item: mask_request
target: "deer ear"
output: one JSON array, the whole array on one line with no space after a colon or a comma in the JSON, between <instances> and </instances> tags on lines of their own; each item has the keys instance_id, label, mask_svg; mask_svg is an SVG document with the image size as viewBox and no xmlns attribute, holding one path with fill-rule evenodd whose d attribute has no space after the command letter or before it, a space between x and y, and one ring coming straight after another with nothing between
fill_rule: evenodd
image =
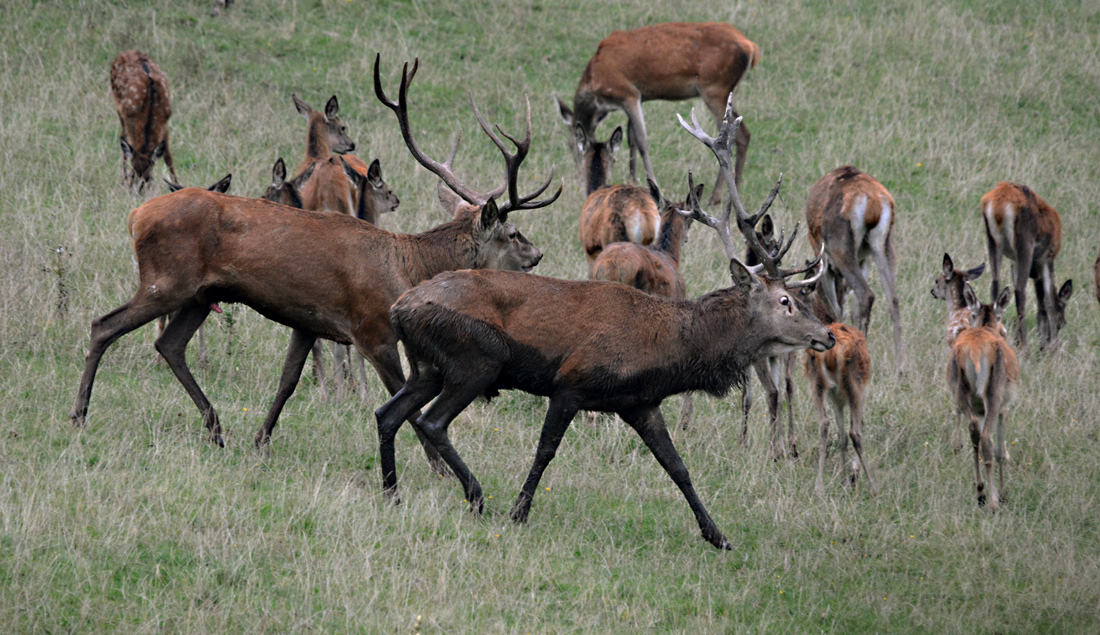
<instances>
[{"instance_id":1,"label":"deer ear","mask_svg":"<svg viewBox=\"0 0 1100 635\"><path fill-rule=\"evenodd\" d=\"M572 109L564 103L555 95L554 98L560 115L566 125L572 128L574 121L574 114Z\"/></svg>"},{"instance_id":2,"label":"deer ear","mask_svg":"<svg viewBox=\"0 0 1100 635\"><path fill-rule=\"evenodd\" d=\"M353 186L357 189L360 187L363 179L362 175L352 168L352 166L340 155L340 160L344 173Z\"/></svg>"},{"instance_id":3,"label":"deer ear","mask_svg":"<svg viewBox=\"0 0 1100 635\"><path fill-rule=\"evenodd\" d=\"M275 163L272 170L272 187L278 187L284 183L286 179L286 168L283 160L280 156Z\"/></svg>"},{"instance_id":4,"label":"deer ear","mask_svg":"<svg viewBox=\"0 0 1100 635\"><path fill-rule=\"evenodd\" d=\"M184 187L181 184L175 183L171 181L167 178L163 178L164 181L169 188L170 192L174 192L178 191Z\"/></svg>"},{"instance_id":5,"label":"deer ear","mask_svg":"<svg viewBox=\"0 0 1100 635\"><path fill-rule=\"evenodd\" d=\"M730 272L733 283L740 288L742 292L748 294L756 283L755 276L739 261L735 259L730 261Z\"/></svg>"},{"instance_id":6,"label":"deer ear","mask_svg":"<svg viewBox=\"0 0 1100 635\"><path fill-rule=\"evenodd\" d=\"M294 187L300 189L305 182L311 177L316 167L316 163L310 163L302 172L293 179L292 183Z\"/></svg>"},{"instance_id":7,"label":"deer ear","mask_svg":"<svg viewBox=\"0 0 1100 635\"><path fill-rule=\"evenodd\" d=\"M664 208L664 200L657 184L653 179L647 178L647 183L650 195L659 208Z\"/></svg>"},{"instance_id":8,"label":"deer ear","mask_svg":"<svg viewBox=\"0 0 1100 635\"><path fill-rule=\"evenodd\" d=\"M339 109L337 97L336 95L332 95L326 104L325 110L325 114L326 118L330 119L335 118L337 114Z\"/></svg>"},{"instance_id":9,"label":"deer ear","mask_svg":"<svg viewBox=\"0 0 1100 635\"><path fill-rule=\"evenodd\" d=\"M972 286L968 283L964 286L963 293L963 297L969 309L972 313L976 313L980 308L980 303Z\"/></svg>"},{"instance_id":10,"label":"deer ear","mask_svg":"<svg viewBox=\"0 0 1100 635\"><path fill-rule=\"evenodd\" d=\"M375 188L380 187L384 184L379 159L374 159L368 168L367 179Z\"/></svg>"},{"instance_id":11,"label":"deer ear","mask_svg":"<svg viewBox=\"0 0 1100 635\"><path fill-rule=\"evenodd\" d=\"M972 280L977 278L981 276L985 269L985 264L984 262L979 265L967 271L966 274L968 280Z\"/></svg>"},{"instance_id":12,"label":"deer ear","mask_svg":"<svg viewBox=\"0 0 1100 635\"><path fill-rule=\"evenodd\" d=\"M954 268L953 261L949 255L945 252L943 260L943 272L945 279L951 279L954 274Z\"/></svg>"},{"instance_id":13,"label":"deer ear","mask_svg":"<svg viewBox=\"0 0 1100 635\"><path fill-rule=\"evenodd\" d=\"M610 152L615 153L622 142L623 134L622 127L618 126L613 132L608 142Z\"/></svg>"},{"instance_id":14,"label":"deer ear","mask_svg":"<svg viewBox=\"0 0 1100 635\"><path fill-rule=\"evenodd\" d=\"M312 108L298 97L297 95L292 93L292 100L298 113L308 120L312 112Z\"/></svg>"},{"instance_id":15,"label":"deer ear","mask_svg":"<svg viewBox=\"0 0 1100 635\"><path fill-rule=\"evenodd\" d=\"M759 231L761 235L767 238L771 238L774 234L774 223L770 215L771 214L765 214L761 220L759 226Z\"/></svg>"},{"instance_id":16,"label":"deer ear","mask_svg":"<svg viewBox=\"0 0 1100 635\"><path fill-rule=\"evenodd\" d=\"M437 197L445 213L453 217L457 214L463 200L454 192L440 179L437 186Z\"/></svg>"},{"instance_id":17,"label":"deer ear","mask_svg":"<svg viewBox=\"0 0 1100 635\"><path fill-rule=\"evenodd\" d=\"M152 156L153 160L159 159L163 156L166 151L167 146L165 141L161 141L154 149Z\"/></svg>"},{"instance_id":18,"label":"deer ear","mask_svg":"<svg viewBox=\"0 0 1100 635\"><path fill-rule=\"evenodd\" d=\"M480 218L480 223L483 230L491 229L496 224L505 220L505 217L500 213L494 198L491 197L482 207Z\"/></svg>"},{"instance_id":19,"label":"deer ear","mask_svg":"<svg viewBox=\"0 0 1100 635\"><path fill-rule=\"evenodd\" d=\"M1058 299L1063 302L1066 302L1071 296L1073 292L1073 285L1072 280L1067 280L1060 289L1058 293Z\"/></svg>"},{"instance_id":20,"label":"deer ear","mask_svg":"<svg viewBox=\"0 0 1100 635\"><path fill-rule=\"evenodd\" d=\"M214 192L225 193L227 192L231 184L232 177L231 173L228 174L222 179L210 187L209 190Z\"/></svg>"},{"instance_id":21,"label":"deer ear","mask_svg":"<svg viewBox=\"0 0 1100 635\"><path fill-rule=\"evenodd\" d=\"M120 137L120 144L121 148L124 158L128 161L132 160L133 154L133 148L125 138Z\"/></svg>"},{"instance_id":22,"label":"deer ear","mask_svg":"<svg viewBox=\"0 0 1100 635\"><path fill-rule=\"evenodd\" d=\"M994 311L997 316L1000 316L1008 305L1011 300L1011 295L1012 287L1007 285L1006 285L997 297L994 304Z\"/></svg>"}]
</instances>

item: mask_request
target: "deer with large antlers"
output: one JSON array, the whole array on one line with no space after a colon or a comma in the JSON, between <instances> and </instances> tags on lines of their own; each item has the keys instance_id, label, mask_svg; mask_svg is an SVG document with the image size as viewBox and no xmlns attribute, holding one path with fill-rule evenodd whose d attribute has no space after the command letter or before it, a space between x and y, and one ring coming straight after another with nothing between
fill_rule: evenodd
<instances>
[{"instance_id":1,"label":"deer with large antlers","mask_svg":"<svg viewBox=\"0 0 1100 635\"><path fill-rule=\"evenodd\" d=\"M685 23L679 22L652 25L629 31L616 31L600 42L596 53L587 64L577 88L572 109L555 98L561 115L567 124L589 139L594 139L597 125L613 110L622 110L628 118L627 136L630 147L630 177L635 182L637 154L641 156L646 176L655 181L649 153L648 139L641 104L650 100L683 100L701 97L719 125L723 120L728 98L749 69L755 66L761 56L760 48L731 25L723 23ZM750 137L747 129L742 125L737 129L736 148L735 181L740 182ZM710 202L714 206L720 202L723 175L718 175Z\"/></svg>"},{"instance_id":2,"label":"deer with large antlers","mask_svg":"<svg viewBox=\"0 0 1100 635\"><path fill-rule=\"evenodd\" d=\"M680 209L694 210L698 205L698 200L702 196L703 184L695 185L689 173L688 193L685 203L679 204L665 200L656 183L649 181L650 196L661 210L661 233L653 246L644 246L631 242L613 242L603 249L591 266L590 280L605 280L631 286L645 292L677 300L687 299L686 285L679 269L681 251L692 218L681 213ZM690 422L693 412L693 398L690 392L682 396L680 427L686 429Z\"/></svg>"},{"instance_id":3,"label":"deer with large antlers","mask_svg":"<svg viewBox=\"0 0 1100 635\"><path fill-rule=\"evenodd\" d=\"M460 481L473 512L483 511L482 487L453 446L447 433L450 422L476 398L509 388L549 397L549 404L532 467L511 511L512 521L525 523L542 474L556 453L567 428L579 409L617 413L641 438L686 498L704 538L719 549L731 548L699 498L666 428L659 406L668 395L699 390L720 396L744 380L747 368L758 357L811 347L824 351L834 344L831 333L796 301L784 278L796 272L780 270L757 242L753 227L764 211L750 217L742 208L731 173L728 182L732 203L718 220L695 208L693 216L718 231L725 246L733 285L691 301L654 296L624 285L600 281L570 281L498 271L463 271L446 273L405 293L391 309L394 326L405 347L411 368L408 382L377 414L384 490L397 501L394 441L402 422L431 402L419 421L423 432ZM730 107L717 140L697 127L684 126L714 152L720 164L729 168L737 126ZM750 269L737 258L729 232L729 215L736 208L738 228L762 258L762 266Z\"/></svg>"},{"instance_id":4,"label":"deer with large antlers","mask_svg":"<svg viewBox=\"0 0 1100 635\"><path fill-rule=\"evenodd\" d=\"M970 327L960 332L952 346L947 369L947 382L959 410L968 420L974 456L976 488L979 507L984 505L988 499L991 510L998 511L1004 487L1003 465L1007 457L1005 438L1004 411L1014 397L1019 380L1019 365L1014 351L1002 334L1004 330L1001 317L1010 299L1010 288L1006 286L991 305L980 304L971 285L964 286L964 297L971 314ZM994 483L991 472L995 458L998 469L998 482Z\"/></svg>"},{"instance_id":5,"label":"deer with large antlers","mask_svg":"<svg viewBox=\"0 0 1100 635\"><path fill-rule=\"evenodd\" d=\"M830 171L811 187L805 208L805 216L813 249L825 249L826 272L818 291L823 297L830 312L840 320L844 320L846 299L849 290L854 291L856 302L850 320L861 332L867 334L875 296L864 274L865 260L872 258L882 279L894 332L894 346L898 373L905 371L905 357L901 333L901 319L896 287L896 261L893 238L896 209L892 196L876 179L852 166L846 165Z\"/></svg>"},{"instance_id":6,"label":"deer with large antlers","mask_svg":"<svg viewBox=\"0 0 1100 635\"><path fill-rule=\"evenodd\" d=\"M1006 182L1002 182L980 199L992 272L991 286L994 294L999 292L1001 258L1003 254L1013 261L1014 294L1017 314L1016 342L1019 347L1026 347L1026 331L1025 314L1028 277L1034 280L1037 305L1037 323L1040 339L1040 350L1050 345L1057 351L1059 343L1059 331L1065 324L1065 306L1073 291L1072 280L1067 280L1057 292L1054 277L1054 262L1060 250L1062 234L1060 218L1056 210L1027 186Z\"/></svg>"},{"instance_id":7,"label":"deer with large antlers","mask_svg":"<svg viewBox=\"0 0 1100 635\"><path fill-rule=\"evenodd\" d=\"M121 125L120 143L123 162L122 184L137 195L142 194L151 177L152 167L162 156L174 182L178 183L169 143L168 121L172 114L167 77L146 53L131 49L118 55L111 65L110 81L114 103Z\"/></svg>"},{"instance_id":8,"label":"deer with large antlers","mask_svg":"<svg viewBox=\"0 0 1100 635\"><path fill-rule=\"evenodd\" d=\"M505 183L488 197L460 183L451 172L423 154L412 139L407 112L407 90L417 67L403 73L399 103L391 102L382 91L376 58L375 85L377 96L396 113L407 145L422 164L466 197L469 204L452 221L415 236L390 233L351 216L295 210L265 201L225 195L192 188L152 199L130 213L129 223L141 281L133 299L92 322L91 343L71 417L77 426L84 422L97 368L106 349L123 335L163 314L177 313L155 345L195 403L214 441L223 444L219 417L190 372L184 354L186 344L217 302L241 302L273 321L292 327L291 340L273 404L255 438L256 447L266 446L283 407L297 385L307 355L317 337L352 344L371 361L391 395L405 383L389 308L402 292L446 270L489 268L530 270L543 256L508 220L509 212L548 206L557 196L535 201L551 180L533 194L518 195L518 170L529 149L531 128L528 108L526 139L517 143L518 151L510 154L478 113L479 124L503 151L506 167ZM494 197L506 190L509 198L498 206Z\"/></svg>"}]
</instances>

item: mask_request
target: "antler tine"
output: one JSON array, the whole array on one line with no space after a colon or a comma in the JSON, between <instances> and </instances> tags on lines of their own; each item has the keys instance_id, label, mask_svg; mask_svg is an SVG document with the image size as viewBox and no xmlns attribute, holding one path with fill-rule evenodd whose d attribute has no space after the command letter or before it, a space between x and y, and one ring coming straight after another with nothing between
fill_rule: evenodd
<instances>
[{"instance_id":1,"label":"antler tine","mask_svg":"<svg viewBox=\"0 0 1100 635\"><path fill-rule=\"evenodd\" d=\"M513 154L495 133L481 114L472 96L470 100L477 120L482 129L490 138L504 156L506 167L505 182L486 196L488 197L499 197L506 189L508 193L508 202L500 205L500 212L506 214L511 211L523 209L535 209L548 206L557 200L563 190L563 182L551 197L541 200L534 200L548 189L554 177L553 171L543 183L528 194L520 196L518 190L518 177L519 169L529 152L532 136L531 113L529 97L525 94L525 135L522 141L503 130L499 125L495 125L496 131L517 147Z\"/></svg>"},{"instance_id":2,"label":"antler tine","mask_svg":"<svg viewBox=\"0 0 1100 635\"><path fill-rule=\"evenodd\" d=\"M410 73L407 61L402 71L398 103L387 97L382 87L380 75L380 52L376 57L374 68L374 87L377 98L396 114L401 132L406 145L417 162L439 177L455 193L468 203L475 205L483 204L487 198L463 184L452 171L450 164L457 150L457 142L446 163L440 163L428 157L417 145L412 135L407 106L407 97L408 89L418 69L419 59L415 59Z\"/></svg>"},{"instance_id":3,"label":"antler tine","mask_svg":"<svg viewBox=\"0 0 1100 635\"><path fill-rule=\"evenodd\" d=\"M797 222L789 238L784 245L784 239L783 232L781 232L778 244L781 248L776 251L775 261L777 264L782 261L783 258L790 249L797 234L799 226L799 222Z\"/></svg>"},{"instance_id":4,"label":"antler tine","mask_svg":"<svg viewBox=\"0 0 1100 635\"><path fill-rule=\"evenodd\" d=\"M816 259L808 263L805 267L793 270L787 275L792 275L809 270L816 265L818 269L817 273L810 277L802 280L785 283L787 288L798 288L808 286L818 281L822 276L825 271L826 264L822 257L824 246L823 244Z\"/></svg>"},{"instance_id":5,"label":"antler tine","mask_svg":"<svg viewBox=\"0 0 1100 635\"><path fill-rule=\"evenodd\" d=\"M779 280L780 274L774 260L760 242L755 233L755 225L777 195L781 181L781 177L759 213L750 217L745 210L740 199L732 171L733 141L742 121L741 116L733 117L732 92L727 101L726 111L717 137L711 137L704 132L699 124L693 108L691 115L693 125L689 126L678 113L677 118L682 126L711 150L718 161L729 195L723 214L727 229L727 234L722 240L728 240L728 228L730 215L736 210L738 228L750 248L756 255L770 278ZM734 253L731 240L726 250L733 260Z\"/></svg>"}]
</instances>

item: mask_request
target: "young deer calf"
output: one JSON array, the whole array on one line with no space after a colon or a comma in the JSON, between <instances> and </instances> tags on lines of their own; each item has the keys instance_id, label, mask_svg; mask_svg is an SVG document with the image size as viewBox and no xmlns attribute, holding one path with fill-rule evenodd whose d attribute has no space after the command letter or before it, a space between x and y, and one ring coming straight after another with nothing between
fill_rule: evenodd
<instances>
[{"instance_id":1,"label":"young deer calf","mask_svg":"<svg viewBox=\"0 0 1100 635\"><path fill-rule=\"evenodd\" d=\"M150 59L146 54L136 50L129 50L118 55L111 65L110 80L113 99L122 129L120 139L123 161L122 183L136 195L141 195L150 179L153 164L163 156L174 183L179 183L169 146L168 121L172 114L167 77Z\"/></svg>"},{"instance_id":2,"label":"young deer calf","mask_svg":"<svg viewBox=\"0 0 1100 635\"><path fill-rule=\"evenodd\" d=\"M964 289L964 297L971 314L970 328L961 331L953 343L947 369L947 382L959 410L968 420L970 436L974 453L976 486L979 506L986 504L986 487L988 483L990 508L996 512L1001 502L999 490L1003 490L1003 464L1006 458L1004 416L1004 410L1014 397L1019 380L1019 368L1016 355L1003 335L1002 314L1010 299L1010 287L1005 287L992 306L980 303L969 283ZM998 467L998 483L992 481L992 465L995 456ZM996 439L991 438L995 429Z\"/></svg>"},{"instance_id":3,"label":"young deer calf","mask_svg":"<svg viewBox=\"0 0 1100 635\"><path fill-rule=\"evenodd\" d=\"M1026 185L1002 182L980 199L992 272L991 288L994 294L999 293L1001 256L1006 256L1015 263L1013 284L1017 312L1016 343L1022 347L1026 347L1026 326L1025 321L1027 278L1033 278L1037 303L1037 323L1040 339L1040 350L1050 345L1057 351L1059 330L1065 325L1065 306L1073 291L1072 280L1067 280L1059 290L1055 292L1054 261L1060 251L1062 232L1058 212Z\"/></svg>"},{"instance_id":4,"label":"young deer calf","mask_svg":"<svg viewBox=\"0 0 1100 635\"><path fill-rule=\"evenodd\" d=\"M873 495L877 496L879 491L863 453L862 432L866 394L871 374L871 362L865 335L856 328L835 321L820 297L814 297L814 314L826 324L835 337L836 345L827 351L821 352L807 350L804 363L805 370L810 382L816 411L820 422L818 468L815 484L815 495L824 496L823 474L829 435L829 418L824 404L827 399L836 417L842 465L847 465L847 446L850 439L857 456L851 463L847 483L855 486L861 466ZM845 431L844 413L846 408L850 411L850 427Z\"/></svg>"},{"instance_id":5,"label":"young deer calf","mask_svg":"<svg viewBox=\"0 0 1100 635\"><path fill-rule=\"evenodd\" d=\"M685 203L680 205L665 200L656 183L649 181L650 194L661 210L661 232L654 246L644 246L629 242L615 242L607 245L593 263L589 279L617 282L636 288L647 293L678 300L686 299L686 286L679 270L680 252L692 219L679 212L681 208L691 210L697 207L703 190L703 183L696 186L689 173L689 192ZM693 403L691 393L685 393L682 398L680 421L681 428L686 429L692 417Z\"/></svg>"}]
</instances>

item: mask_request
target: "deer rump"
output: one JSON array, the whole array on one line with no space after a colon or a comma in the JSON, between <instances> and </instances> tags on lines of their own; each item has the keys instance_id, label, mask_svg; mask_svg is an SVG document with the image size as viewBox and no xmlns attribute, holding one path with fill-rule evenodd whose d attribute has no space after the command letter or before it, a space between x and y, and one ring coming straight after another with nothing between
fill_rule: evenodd
<instances>
[{"instance_id":1,"label":"deer rump","mask_svg":"<svg viewBox=\"0 0 1100 635\"><path fill-rule=\"evenodd\" d=\"M720 397L745 380L747 365L737 361L751 356L748 350L734 354L724 351L687 349L680 345L688 322L675 314L692 310L689 303L652 296L621 284L599 281L567 281L530 274L492 271L447 272L405 293L391 309L391 320L414 368L425 363L443 375L443 382L469 383L480 370L487 398L504 389L517 389L541 396L558 396L563 390L571 393L579 409L615 412L658 407L666 396L695 389ZM703 305L722 302L746 317L740 292L734 288L713 292L700 300ZM666 317L646 322L659 328L649 333L640 333L631 321L608 318L630 314ZM702 363L712 370L702 382L686 382L688 366ZM715 328L736 329L728 320Z\"/></svg>"}]
</instances>

